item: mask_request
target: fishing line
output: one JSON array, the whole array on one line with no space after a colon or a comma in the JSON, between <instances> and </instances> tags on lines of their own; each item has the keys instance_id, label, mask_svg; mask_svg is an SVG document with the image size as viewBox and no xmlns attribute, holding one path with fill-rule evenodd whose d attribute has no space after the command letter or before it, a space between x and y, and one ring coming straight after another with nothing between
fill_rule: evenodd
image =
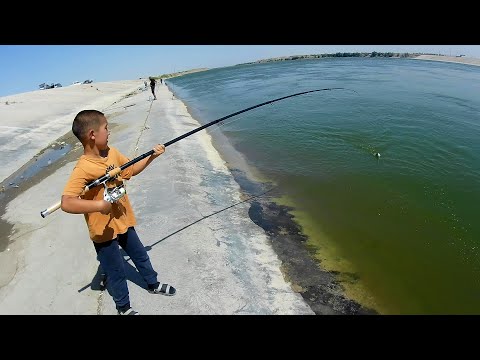
<instances>
[{"instance_id":1,"label":"fishing line","mask_svg":"<svg viewBox=\"0 0 480 360\"><path fill-rule=\"evenodd\" d=\"M367 120L363 123L361 125L360 131L356 131L348 129L348 132L341 132L329 133L323 134L327 137L336 138L344 142L349 145L366 152L371 155L376 157L377 161L381 157L381 153L385 150L385 146L382 145L380 140L386 130L382 130L383 126L377 116L375 115L364 107L359 106L357 109L353 109L352 114L345 114L345 118L351 118L355 113L362 112L368 116ZM368 132L365 136L365 131L370 132L369 128L374 129L373 140L368 136ZM335 100L340 102L342 99L336 96L332 93L331 97ZM352 90L358 95L360 95L357 91Z\"/></svg>"},{"instance_id":2,"label":"fishing line","mask_svg":"<svg viewBox=\"0 0 480 360\"><path fill-rule=\"evenodd\" d=\"M245 118L238 117L238 118L228 121L229 122L222 121L218 123L218 126L212 129L209 129L208 133L211 134L221 130L228 132L235 132L254 131L258 128L253 127L258 124L258 121L253 124L247 122L244 128L238 129L228 128L228 125L235 123ZM269 123L273 123L274 119L271 117L265 115L272 112L272 110L268 108L265 108L264 111L267 112L261 120L262 124ZM329 89L320 89L323 90L335 90L339 89L348 91L352 91L359 95L355 90L346 88L333 88ZM261 116L262 114L257 113L257 116ZM336 96L335 99L339 99Z\"/></svg>"}]
</instances>

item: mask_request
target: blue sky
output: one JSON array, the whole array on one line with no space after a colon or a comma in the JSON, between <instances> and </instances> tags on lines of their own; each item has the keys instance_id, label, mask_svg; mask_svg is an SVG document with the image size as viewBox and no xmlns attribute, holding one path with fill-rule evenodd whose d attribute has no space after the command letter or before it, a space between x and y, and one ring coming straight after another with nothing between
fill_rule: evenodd
<instances>
[{"instance_id":1,"label":"blue sky","mask_svg":"<svg viewBox=\"0 0 480 360\"><path fill-rule=\"evenodd\" d=\"M65 86L77 81L92 79L97 82L135 79L197 68L203 67L210 68L229 66L271 57L297 55L342 52L417 52L453 55L463 54L469 57L480 58L480 45L0 45L0 97L37 90L40 83L60 83Z\"/></svg>"}]
</instances>

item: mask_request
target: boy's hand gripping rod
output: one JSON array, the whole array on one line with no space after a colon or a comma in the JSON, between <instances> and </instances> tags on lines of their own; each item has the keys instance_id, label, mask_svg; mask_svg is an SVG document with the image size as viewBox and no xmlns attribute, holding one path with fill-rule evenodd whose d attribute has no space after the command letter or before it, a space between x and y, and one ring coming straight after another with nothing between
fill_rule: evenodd
<instances>
[{"instance_id":1,"label":"boy's hand gripping rod","mask_svg":"<svg viewBox=\"0 0 480 360\"><path fill-rule=\"evenodd\" d=\"M297 93L272 100L259 104L253 106L236 112L216 120L210 122L163 144L166 147L197 132L226 119L240 114L247 111L278 101L291 97L314 92L323 91L336 90L340 89L349 90L344 88L324 88ZM105 175L87 184L85 188L80 196L84 194L89 190L94 187L105 183L112 178L128 167L145 158L153 154L154 150L153 149L137 157L123 165L112 170ZM58 201L57 203L40 212L43 218L57 210L61 207L61 201Z\"/></svg>"}]
</instances>

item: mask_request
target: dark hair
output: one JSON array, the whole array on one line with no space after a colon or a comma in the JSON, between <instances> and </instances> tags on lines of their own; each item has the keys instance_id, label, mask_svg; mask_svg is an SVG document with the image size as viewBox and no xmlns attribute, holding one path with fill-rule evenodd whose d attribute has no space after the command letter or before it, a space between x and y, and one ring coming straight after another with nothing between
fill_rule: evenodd
<instances>
[{"instance_id":1,"label":"dark hair","mask_svg":"<svg viewBox=\"0 0 480 360\"><path fill-rule=\"evenodd\" d=\"M93 128L93 129L97 130L101 124L101 120L105 117L103 113L97 110L83 110L78 113L74 119L72 126L72 131L77 138L83 143L86 139L86 136L89 130Z\"/></svg>"}]
</instances>

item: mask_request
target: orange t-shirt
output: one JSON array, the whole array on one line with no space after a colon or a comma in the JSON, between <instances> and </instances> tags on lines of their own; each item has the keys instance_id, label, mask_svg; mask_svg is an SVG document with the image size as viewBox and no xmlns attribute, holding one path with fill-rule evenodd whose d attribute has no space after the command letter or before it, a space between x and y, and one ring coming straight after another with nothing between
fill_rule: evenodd
<instances>
[{"instance_id":1,"label":"orange t-shirt","mask_svg":"<svg viewBox=\"0 0 480 360\"><path fill-rule=\"evenodd\" d=\"M112 204L112 210L110 214L106 215L96 212L84 214L89 231L90 238L95 242L99 243L109 241L117 237L117 235L127 232L128 228L137 224L127 193L120 200ZM74 196L80 196L86 185L104 175L108 172L128 162L130 160L113 147L109 147L107 157L103 158L96 158L82 155L78 161L63 191L63 195ZM123 180L127 180L131 178L133 174L133 165L125 169L110 181L105 184L110 188L123 184ZM103 200L104 196L104 185L98 185L85 193L81 198L88 200Z\"/></svg>"}]
</instances>

